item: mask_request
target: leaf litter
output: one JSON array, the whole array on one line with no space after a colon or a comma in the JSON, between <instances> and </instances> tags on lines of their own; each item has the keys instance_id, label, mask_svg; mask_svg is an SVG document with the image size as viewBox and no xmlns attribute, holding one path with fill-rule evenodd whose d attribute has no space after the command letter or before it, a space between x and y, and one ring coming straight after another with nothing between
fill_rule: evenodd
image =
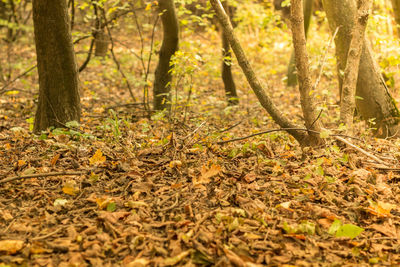
<instances>
[{"instance_id":1,"label":"leaf litter","mask_svg":"<svg viewBox=\"0 0 400 267\"><path fill-rule=\"evenodd\" d=\"M97 85L97 98L82 98L84 114L82 123L73 132L68 129L53 130L40 137L33 137L24 116L33 112L32 100L26 101L31 95L5 96L0 105L1 113L11 118L0 121L0 178L17 177L11 181L0 183L0 264L14 266L282 266L400 265L399 224L400 220L399 175L396 170L379 165L366 155L335 140L328 139L326 148L300 148L290 136L277 132L219 145L214 143L277 127L268 119L256 119L264 114L253 96L243 96L244 102L240 108L223 109L225 104L216 102L215 93L223 100L222 91L217 93L204 90L204 103L191 108L184 120L147 119L142 110L120 108L110 117L104 106L117 104L127 93L121 88L115 88L115 95ZM365 135L362 140L351 141L393 166L398 166L399 141L374 139L358 128L358 136ZM279 86L271 86L274 97L283 99L279 106L294 115L299 112L295 92L283 93ZM219 87L213 80L203 85L209 88ZM20 111L9 106L22 106ZM269 81L278 85L280 81ZM114 123L120 117L121 123Z\"/></svg>"}]
</instances>

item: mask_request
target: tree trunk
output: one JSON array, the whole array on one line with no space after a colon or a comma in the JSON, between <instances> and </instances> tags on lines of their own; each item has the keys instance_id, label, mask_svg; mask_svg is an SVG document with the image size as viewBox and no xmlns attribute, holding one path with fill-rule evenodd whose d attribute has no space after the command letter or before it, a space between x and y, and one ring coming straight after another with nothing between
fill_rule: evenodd
<instances>
[{"instance_id":1,"label":"tree trunk","mask_svg":"<svg viewBox=\"0 0 400 267\"><path fill-rule=\"evenodd\" d=\"M353 122L353 115L355 111L355 101L357 82L361 52L362 52L363 41L365 38L365 30L367 25L370 7L372 3L371 0L359 0L359 5L357 13L354 19L354 26L351 34L352 38L350 42L346 65L344 73L343 83L341 95L340 114L340 119L343 124L350 128Z\"/></svg>"},{"instance_id":2,"label":"tree trunk","mask_svg":"<svg viewBox=\"0 0 400 267\"><path fill-rule=\"evenodd\" d=\"M322 144L323 142L319 134L321 131L320 123L314 105L311 91L312 89L312 81L310 75L308 57L306 48L305 27L302 0L291 0L291 28L294 47L296 68L298 72L300 99L306 127L310 131L309 135L313 144Z\"/></svg>"},{"instance_id":3,"label":"tree trunk","mask_svg":"<svg viewBox=\"0 0 400 267\"><path fill-rule=\"evenodd\" d=\"M170 95L171 85L170 85L172 77L170 71L173 68L170 65L170 60L174 53L178 50L179 32L178 22L175 10L174 1L172 0L160 0L158 9L161 14L163 29L163 40L159 55L159 61L155 73L155 78L153 90L154 98L154 109L157 110L170 109Z\"/></svg>"},{"instance_id":4,"label":"tree trunk","mask_svg":"<svg viewBox=\"0 0 400 267\"><path fill-rule=\"evenodd\" d=\"M397 35L400 37L400 0L391 0L396 24Z\"/></svg>"},{"instance_id":5,"label":"tree trunk","mask_svg":"<svg viewBox=\"0 0 400 267\"><path fill-rule=\"evenodd\" d=\"M225 12L219 0L210 0L212 6L215 11L223 29L228 39L233 51L244 74L250 86L253 90L263 108L267 111L276 123L290 134L299 142L301 146L306 146L313 145L313 139L304 131L300 130L298 126L294 124L280 112L266 93L263 87L254 72L244 53L244 52L238 40L234 34L232 25L230 23L229 18Z\"/></svg>"},{"instance_id":6,"label":"tree trunk","mask_svg":"<svg viewBox=\"0 0 400 267\"><path fill-rule=\"evenodd\" d=\"M307 37L312 15L313 0L303 0L303 4L304 24L305 35L307 39ZM287 81L287 85L290 86L295 86L297 83L297 75L295 71L296 70L295 57L294 51L292 51L290 61L288 66Z\"/></svg>"},{"instance_id":7,"label":"tree trunk","mask_svg":"<svg viewBox=\"0 0 400 267\"><path fill-rule=\"evenodd\" d=\"M58 127L65 127L66 122L80 120L80 104L77 69L70 30L69 17L67 13L67 6L65 0L33 0L33 17L39 79L39 93L38 106L35 119L34 132L39 132L46 129L51 126Z\"/></svg>"},{"instance_id":8,"label":"tree trunk","mask_svg":"<svg viewBox=\"0 0 400 267\"><path fill-rule=\"evenodd\" d=\"M231 64L232 63L231 59L231 48L228 39L224 32L222 28L221 34L223 54L222 71L222 77L224 85L226 97L229 105L238 105L239 101L236 89L236 86L233 78ZM222 2L222 3L232 23L233 12L232 9L226 1Z\"/></svg>"},{"instance_id":9,"label":"tree trunk","mask_svg":"<svg viewBox=\"0 0 400 267\"><path fill-rule=\"evenodd\" d=\"M398 123L400 118L400 114L384 82L377 65L373 57L370 46L365 37L362 43L363 48L359 68L356 93L357 97L356 102L356 107L358 112L363 119L369 122L372 120L376 123L372 127L376 128L376 135L380 137L385 137L397 134ZM340 28L335 39L339 83L340 93L343 82L343 78L340 73L343 73L347 60L347 56L351 39L351 34L354 24L353 18L354 18L356 11L355 1L351 0L323 0L323 6L327 16L330 27L333 33L338 26Z\"/></svg>"},{"instance_id":10,"label":"tree trunk","mask_svg":"<svg viewBox=\"0 0 400 267\"><path fill-rule=\"evenodd\" d=\"M221 36L222 40L223 52L222 73L222 77L224 85L226 97L229 105L237 105L239 101L238 102L238 97L236 89L236 86L234 82L231 67L231 54L229 42L228 38L225 35L223 31L222 30Z\"/></svg>"}]
</instances>

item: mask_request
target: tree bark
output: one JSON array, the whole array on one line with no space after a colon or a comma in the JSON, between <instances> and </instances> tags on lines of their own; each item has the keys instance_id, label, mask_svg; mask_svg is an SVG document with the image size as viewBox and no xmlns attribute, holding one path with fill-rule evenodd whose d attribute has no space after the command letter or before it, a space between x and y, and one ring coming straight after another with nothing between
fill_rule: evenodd
<instances>
[{"instance_id":1,"label":"tree bark","mask_svg":"<svg viewBox=\"0 0 400 267\"><path fill-rule=\"evenodd\" d=\"M161 14L161 18L163 27L163 40L159 55L159 61L155 73L155 80L153 89L154 99L154 109L157 110L170 109L170 98L171 82L172 76L170 72L171 69L170 62L172 55L178 50L179 34L179 28L173 0L160 0L158 3L158 9Z\"/></svg>"},{"instance_id":2,"label":"tree bark","mask_svg":"<svg viewBox=\"0 0 400 267\"><path fill-rule=\"evenodd\" d=\"M311 89L312 91L312 81L310 75L308 57L306 47L306 42L304 22L303 7L302 0L291 0L291 27L295 56L295 61L299 83L300 100L304 117L306 127L308 130L312 130L309 134L310 138L314 144L322 144L323 142L318 133L321 132L321 128L312 98Z\"/></svg>"},{"instance_id":3,"label":"tree bark","mask_svg":"<svg viewBox=\"0 0 400 267\"><path fill-rule=\"evenodd\" d=\"M290 134L299 142L301 146L306 146L314 144L306 132L299 130L299 126L294 124L279 111L266 93L263 87L254 72L244 53L244 52L238 40L234 34L232 25L230 23L229 18L225 12L219 0L210 0L212 6L215 11L234 53L243 72L251 88L252 88L260 103L278 125L283 128L287 129L286 131Z\"/></svg>"},{"instance_id":4,"label":"tree bark","mask_svg":"<svg viewBox=\"0 0 400 267\"><path fill-rule=\"evenodd\" d=\"M346 65L344 73L343 84L341 94L340 117L341 122L349 128L352 126L353 119L353 115L355 110L355 100L356 94L357 79L359 68L360 59L366 26L368 21L369 12L372 2L369 0L360 0L359 3L358 11L354 19L354 26L352 32L352 38L350 43L348 52Z\"/></svg>"},{"instance_id":5,"label":"tree bark","mask_svg":"<svg viewBox=\"0 0 400 267\"><path fill-rule=\"evenodd\" d=\"M78 82L78 75L70 30L69 17L67 11L66 0L33 0L33 17L38 70L39 76L39 93L38 106L35 117L34 130L37 133L52 126L57 127L65 127L65 123L71 121L79 121L81 112Z\"/></svg>"},{"instance_id":6,"label":"tree bark","mask_svg":"<svg viewBox=\"0 0 400 267\"><path fill-rule=\"evenodd\" d=\"M222 77L224 85L225 90L225 94L229 105L236 105L240 102L237 94L236 87L233 77L232 72L231 63L232 65L231 54L231 49L228 38L225 35L223 29L221 34L223 54L222 69ZM223 6L228 13L230 20L233 16L231 8L226 2L223 2Z\"/></svg>"},{"instance_id":7,"label":"tree bark","mask_svg":"<svg viewBox=\"0 0 400 267\"><path fill-rule=\"evenodd\" d=\"M223 30L221 34L223 51L222 73L222 77L224 85L225 90L225 94L229 105L236 105L239 103L235 82L234 83L231 67L232 62L230 58L231 54L229 42L228 38L225 35Z\"/></svg>"},{"instance_id":8,"label":"tree bark","mask_svg":"<svg viewBox=\"0 0 400 267\"><path fill-rule=\"evenodd\" d=\"M303 8L304 24L304 28L306 39L307 37L309 28L311 20L312 14L313 0L303 0ZM287 85L290 86L295 86L297 83L297 75L295 71L296 67L295 60L295 56L294 51L292 51L291 56L288 67L287 78Z\"/></svg>"},{"instance_id":9,"label":"tree bark","mask_svg":"<svg viewBox=\"0 0 400 267\"><path fill-rule=\"evenodd\" d=\"M400 38L400 0L391 0L394 14L395 22L396 20L396 26L397 34Z\"/></svg>"},{"instance_id":10,"label":"tree bark","mask_svg":"<svg viewBox=\"0 0 400 267\"><path fill-rule=\"evenodd\" d=\"M387 137L397 134L398 123L400 119L400 114L393 99L390 94L380 73L379 68L374 60L370 46L364 37L358 75L356 94L358 96L356 100L356 108L361 117L368 122L373 120L376 125L370 125L376 129L375 134L380 137ZM339 83L340 93L343 83L343 78L340 73L344 71L351 38L351 34L354 24L354 18L356 11L355 1L351 0L323 0L323 6L326 13L330 27L333 33L338 26L340 28L335 39Z\"/></svg>"}]
</instances>

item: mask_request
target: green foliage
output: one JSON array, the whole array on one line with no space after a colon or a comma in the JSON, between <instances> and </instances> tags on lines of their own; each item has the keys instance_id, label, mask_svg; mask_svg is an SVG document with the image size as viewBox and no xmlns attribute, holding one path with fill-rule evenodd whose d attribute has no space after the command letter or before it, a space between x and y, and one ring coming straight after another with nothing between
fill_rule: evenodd
<instances>
[{"instance_id":1,"label":"green foliage","mask_svg":"<svg viewBox=\"0 0 400 267\"><path fill-rule=\"evenodd\" d=\"M355 225L351 224L342 224L341 220L335 219L333 223L331 225L328 231L329 234L334 235L337 237L347 237L352 239L360 235L364 230L364 229Z\"/></svg>"}]
</instances>

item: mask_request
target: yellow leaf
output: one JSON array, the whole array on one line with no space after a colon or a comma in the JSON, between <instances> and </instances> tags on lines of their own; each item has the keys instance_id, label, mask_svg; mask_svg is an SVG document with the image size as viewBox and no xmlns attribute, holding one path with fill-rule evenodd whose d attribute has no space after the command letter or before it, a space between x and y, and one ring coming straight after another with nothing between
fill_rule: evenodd
<instances>
[{"instance_id":1,"label":"yellow leaf","mask_svg":"<svg viewBox=\"0 0 400 267\"><path fill-rule=\"evenodd\" d=\"M147 5L145 9L147 11L151 10L152 4L151 3L147 4Z\"/></svg>"},{"instance_id":2,"label":"yellow leaf","mask_svg":"<svg viewBox=\"0 0 400 267\"><path fill-rule=\"evenodd\" d=\"M367 210L370 214L375 215L379 217L387 217L391 215L390 212L390 211L396 206L389 203L386 203L379 201L376 203L371 203L371 204L367 209Z\"/></svg>"},{"instance_id":3,"label":"yellow leaf","mask_svg":"<svg viewBox=\"0 0 400 267\"><path fill-rule=\"evenodd\" d=\"M18 251L22 249L24 244L24 241L18 240L3 240L1 241L0 242L0 251L5 252L9 254L14 254Z\"/></svg>"},{"instance_id":4,"label":"yellow leaf","mask_svg":"<svg viewBox=\"0 0 400 267\"><path fill-rule=\"evenodd\" d=\"M70 181L66 183L65 184L62 189L63 193L67 194L68 195L75 196L78 192L79 194L79 189L76 185L75 181Z\"/></svg>"},{"instance_id":5,"label":"yellow leaf","mask_svg":"<svg viewBox=\"0 0 400 267\"><path fill-rule=\"evenodd\" d=\"M18 160L18 167L21 167L25 165L26 163L26 161L24 160Z\"/></svg>"},{"instance_id":6,"label":"yellow leaf","mask_svg":"<svg viewBox=\"0 0 400 267\"><path fill-rule=\"evenodd\" d=\"M179 160L174 160L170 162L169 165L170 168L180 168L182 166L182 162Z\"/></svg>"},{"instance_id":7,"label":"yellow leaf","mask_svg":"<svg viewBox=\"0 0 400 267\"><path fill-rule=\"evenodd\" d=\"M106 157L104 156L103 155L102 151L99 149L98 149L93 156L89 159L90 165L100 164L105 162L106 161Z\"/></svg>"}]
</instances>

